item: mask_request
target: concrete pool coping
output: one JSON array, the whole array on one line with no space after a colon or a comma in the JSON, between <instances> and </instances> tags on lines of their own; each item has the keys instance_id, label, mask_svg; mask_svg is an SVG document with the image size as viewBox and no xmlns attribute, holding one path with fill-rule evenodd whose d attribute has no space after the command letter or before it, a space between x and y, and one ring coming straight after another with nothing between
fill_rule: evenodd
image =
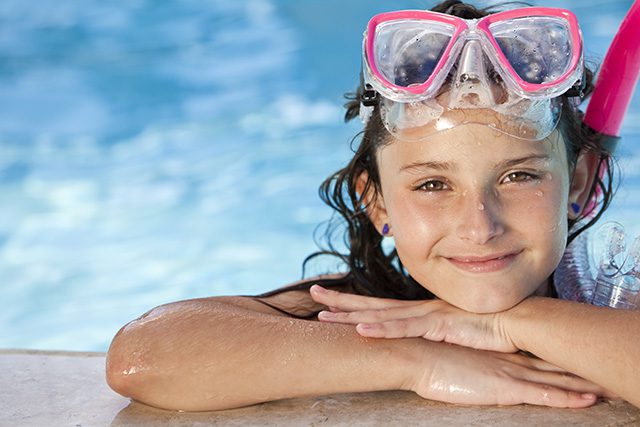
<instances>
[{"instance_id":1,"label":"concrete pool coping","mask_svg":"<svg viewBox=\"0 0 640 427\"><path fill-rule=\"evenodd\" d=\"M621 401L603 401L591 408L579 410L565 410L522 405L511 407L469 407L450 405L424 400L410 392L385 392L336 395L286 400L219 412L185 413L165 411L142 405L120 396L109 389L104 380L105 353L64 352L0 349L0 426L206 426L227 425L231 426L350 425L499 426L621 426L640 425L640 409Z\"/></svg>"}]
</instances>

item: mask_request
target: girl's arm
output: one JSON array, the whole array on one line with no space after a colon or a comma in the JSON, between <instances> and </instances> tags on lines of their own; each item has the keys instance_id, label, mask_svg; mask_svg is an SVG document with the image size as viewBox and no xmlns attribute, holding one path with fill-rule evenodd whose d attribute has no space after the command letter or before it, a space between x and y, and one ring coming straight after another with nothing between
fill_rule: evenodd
<instances>
[{"instance_id":1,"label":"girl's arm","mask_svg":"<svg viewBox=\"0 0 640 427\"><path fill-rule=\"evenodd\" d=\"M432 341L442 341L475 348L507 352L522 350L527 351L559 367L598 384L635 405L640 407L640 318L640 311L612 309L548 298L530 297L511 309L501 313L487 314L474 314L463 311L440 300L426 301L400 301L351 295L313 287L311 293L315 300L332 307L335 312L322 312L319 316L323 321L356 324L359 333L363 336L385 338L422 337Z\"/></svg>"},{"instance_id":2,"label":"girl's arm","mask_svg":"<svg viewBox=\"0 0 640 427\"><path fill-rule=\"evenodd\" d=\"M112 341L107 357L107 379L110 386L119 393L150 405L170 409L193 410L212 410L230 408L283 398L345 392L396 389L406 389L422 356L423 347L419 341L409 340L397 343L368 339L358 336L349 325L329 325L288 317L250 298L238 297L221 297L183 301L161 306L123 327Z\"/></svg>"},{"instance_id":3,"label":"girl's arm","mask_svg":"<svg viewBox=\"0 0 640 427\"><path fill-rule=\"evenodd\" d=\"M448 402L478 404L512 404L525 403L564 407L583 407L593 404L600 389L584 380L568 375L547 363L519 355L480 351L448 344L430 342L419 338L396 340L380 340L360 337L351 325L330 324L291 318L251 298L239 297L219 297L184 301L161 306L122 328L112 342L107 359L107 379L110 386L119 393L148 404L169 409L196 410L225 409L285 398L352 392L398 389L411 390L426 398ZM301 306L314 304L305 291L297 294Z\"/></svg>"},{"instance_id":4,"label":"girl's arm","mask_svg":"<svg viewBox=\"0 0 640 427\"><path fill-rule=\"evenodd\" d=\"M530 352L554 364L605 387L636 406L640 407L640 310L626 310L606 308L555 299L533 297L527 299L498 318L508 337L517 347Z\"/></svg>"}]
</instances>

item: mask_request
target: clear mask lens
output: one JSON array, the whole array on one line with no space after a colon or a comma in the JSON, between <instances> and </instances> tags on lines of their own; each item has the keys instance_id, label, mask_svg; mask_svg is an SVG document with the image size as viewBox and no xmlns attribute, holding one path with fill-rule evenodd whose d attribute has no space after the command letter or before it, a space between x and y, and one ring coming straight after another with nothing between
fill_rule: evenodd
<instances>
[{"instance_id":1,"label":"clear mask lens","mask_svg":"<svg viewBox=\"0 0 640 427\"><path fill-rule=\"evenodd\" d=\"M496 42L515 73L527 83L540 84L555 82L568 71L572 58L572 49L570 33L567 24L563 21L553 17L525 17L492 24L489 28Z\"/></svg>"},{"instance_id":2,"label":"clear mask lens","mask_svg":"<svg viewBox=\"0 0 640 427\"><path fill-rule=\"evenodd\" d=\"M432 75L450 42L455 29L445 24L416 20L414 21L392 21L381 25L376 29L374 50L375 54L374 60L379 72L388 82L401 87L408 87L425 83Z\"/></svg>"}]
</instances>

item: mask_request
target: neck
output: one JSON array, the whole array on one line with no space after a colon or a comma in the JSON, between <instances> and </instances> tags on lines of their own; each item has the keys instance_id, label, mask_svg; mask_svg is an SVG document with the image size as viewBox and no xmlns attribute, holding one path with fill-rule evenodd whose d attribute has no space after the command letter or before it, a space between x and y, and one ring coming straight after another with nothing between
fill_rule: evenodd
<instances>
[{"instance_id":1,"label":"neck","mask_svg":"<svg viewBox=\"0 0 640 427\"><path fill-rule=\"evenodd\" d=\"M546 279L541 285L532 295L533 296L550 297L552 297L553 294L552 289L551 279Z\"/></svg>"}]
</instances>

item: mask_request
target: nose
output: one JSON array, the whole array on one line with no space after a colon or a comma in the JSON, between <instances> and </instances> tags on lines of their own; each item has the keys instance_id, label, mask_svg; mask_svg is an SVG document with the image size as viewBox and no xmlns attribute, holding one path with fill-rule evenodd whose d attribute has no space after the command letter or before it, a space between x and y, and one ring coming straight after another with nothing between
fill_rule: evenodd
<instances>
[{"instance_id":1,"label":"nose","mask_svg":"<svg viewBox=\"0 0 640 427\"><path fill-rule=\"evenodd\" d=\"M458 67L454 78L452 90L453 94L451 100L453 104L452 107L463 108L484 107L491 106L496 104L496 97L494 90L495 82L493 82L489 75L489 67L493 67L486 59L479 41L477 40L469 40L463 48L458 61Z\"/></svg>"},{"instance_id":2,"label":"nose","mask_svg":"<svg viewBox=\"0 0 640 427\"><path fill-rule=\"evenodd\" d=\"M497 237L504 234L505 228L500 215L500 209L499 200L490 191L486 191L482 194L474 195L469 194L462 196L461 214L458 216L459 222L457 229L457 234L460 239L479 245L485 244Z\"/></svg>"}]
</instances>

